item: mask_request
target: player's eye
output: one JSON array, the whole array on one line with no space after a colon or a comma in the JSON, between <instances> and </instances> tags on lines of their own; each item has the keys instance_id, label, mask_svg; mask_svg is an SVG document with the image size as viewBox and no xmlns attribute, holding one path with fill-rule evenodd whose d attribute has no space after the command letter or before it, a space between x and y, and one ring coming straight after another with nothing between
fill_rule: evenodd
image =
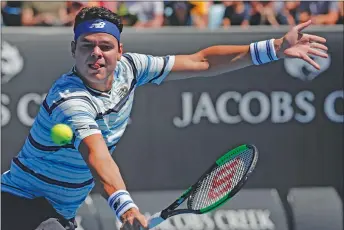
<instances>
[{"instance_id":1,"label":"player's eye","mask_svg":"<svg viewBox=\"0 0 344 230\"><path fill-rule=\"evenodd\" d=\"M82 48L89 49L93 48L93 45L88 43L86 43L82 45Z\"/></svg>"},{"instance_id":2,"label":"player's eye","mask_svg":"<svg viewBox=\"0 0 344 230\"><path fill-rule=\"evenodd\" d=\"M108 45L101 45L100 48L102 51L108 51L114 48L112 47L114 46Z\"/></svg>"}]
</instances>

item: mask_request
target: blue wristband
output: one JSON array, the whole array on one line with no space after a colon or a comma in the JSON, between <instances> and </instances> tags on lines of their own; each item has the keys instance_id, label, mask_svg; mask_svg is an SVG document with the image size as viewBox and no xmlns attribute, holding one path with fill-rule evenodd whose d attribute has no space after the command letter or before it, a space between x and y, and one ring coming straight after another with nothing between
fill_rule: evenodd
<instances>
[{"instance_id":1,"label":"blue wristband","mask_svg":"<svg viewBox=\"0 0 344 230\"><path fill-rule=\"evenodd\" d=\"M119 190L114 193L108 198L108 202L109 206L113 209L119 221L121 221L120 217L127 211L132 208L136 208L138 209L137 205L135 204L127 191L123 190Z\"/></svg>"},{"instance_id":2,"label":"blue wristband","mask_svg":"<svg viewBox=\"0 0 344 230\"><path fill-rule=\"evenodd\" d=\"M276 39L271 39L269 40L261 41L253 43L250 44L250 51L253 63L256 65L260 65L278 60L274 46L274 40Z\"/></svg>"}]
</instances>

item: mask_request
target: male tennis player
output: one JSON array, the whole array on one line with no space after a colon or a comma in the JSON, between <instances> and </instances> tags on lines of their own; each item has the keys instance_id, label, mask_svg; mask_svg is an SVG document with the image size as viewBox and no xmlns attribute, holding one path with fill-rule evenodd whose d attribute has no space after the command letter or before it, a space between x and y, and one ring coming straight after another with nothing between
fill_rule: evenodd
<instances>
[{"instance_id":1,"label":"male tennis player","mask_svg":"<svg viewBox=\"0 0 344 230\"><path fill-rule=\"evenodd\" d=\"M282 38L256 42L249 45L235 46L226 45L209 47L194 54L158 57L143 54L129 53L124 54L120 36L123 26L116 14L104 8L93 7L82 9L75 18L74 39L71 43L71 51L76 63L71 71L61 76L52 86L42 105L23 147L17 156L12 160L10 170L2 174L2 230L32 230L49 218L56 218L67 229L73 229L74 218L78 209L94 186L94 176L99 177L103 185L108 203L124 226L130 226L135 219L143 226L147 226L147 221L135 204L126 188L118 167L111 156L126 127L134 98L134 92L137 87L149 83L160 84L165 78L176 74L185 78L200 75L215 75L252 65L260 65L277 60L285 56L303 59L319 70L319 66L308 55L327 57L324 38L307 34L301 34L301 30L310 25L310 21L294 27ZM55 146L50 137L50 129L57 123L67 124L75 131L72 143L62 146Z\"/></svg>"}]
</instances>

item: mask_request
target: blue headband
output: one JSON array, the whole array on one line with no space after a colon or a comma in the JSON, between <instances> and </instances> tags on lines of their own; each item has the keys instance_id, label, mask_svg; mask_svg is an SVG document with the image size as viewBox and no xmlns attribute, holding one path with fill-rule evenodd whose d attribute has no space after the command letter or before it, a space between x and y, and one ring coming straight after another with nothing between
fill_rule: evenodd
<instances>
[{"instance_id":1,"label":"blue headband","mask_svg":"<svg viewBox=\"0 0 344 230\"><path fill-rule=\"evenodd\" d=\"M74 40L77 41L78 37L83 34L86 33L107 33L115 37L118 41L119 43L120 39L120 32L117 26L114 24L108 21L101 19L93 19L95 20L91 20L85 21L77 25L74 31Z\"/></svg>"}]
</instances>

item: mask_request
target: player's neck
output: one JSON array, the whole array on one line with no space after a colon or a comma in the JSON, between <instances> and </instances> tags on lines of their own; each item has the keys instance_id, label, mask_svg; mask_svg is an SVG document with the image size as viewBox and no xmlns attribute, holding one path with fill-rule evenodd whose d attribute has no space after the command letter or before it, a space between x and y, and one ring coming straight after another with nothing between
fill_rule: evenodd
<instances>
[{"instance_id":1,"label":"player's neck","mask_svg":"<svg viewBox=\"0 0 344 230\"><path fill-rule=\"evenodd\" d=\"M107 93L111 91L112 87L112 85L114 78L114 74L110 74L105 80L104 82L98 83L91 82L89 81L79 73L76 67L73 67L73 70L74 74L78 76L88 88L90 88L94 90Z\"/></svg>"},{"instance_id":2,"label":"player's neck","mask_svg":"<svg viewBox=\"0 0 344 230\"><path fill-rule=\"evenodd\" d=\"M112 88L113 76L114 75L110 76L106 79L106 82L100 83L96 83L87 81L87 79L83 79L83 81L86 86L90 88L98 91L107 93L107 92L111 91Z\"/></svg>"}]
</instances>

